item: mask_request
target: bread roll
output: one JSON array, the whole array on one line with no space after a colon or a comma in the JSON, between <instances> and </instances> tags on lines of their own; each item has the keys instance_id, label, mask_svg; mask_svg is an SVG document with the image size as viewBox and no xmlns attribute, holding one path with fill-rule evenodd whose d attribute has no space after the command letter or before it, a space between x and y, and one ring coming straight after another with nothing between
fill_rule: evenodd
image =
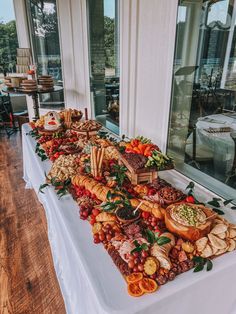
<instances>
[{"instance_id":1,"label":"bread roll","mask_svg":"<svg viewBox=\"0 0 236 314\"><path fill-rule=\"evenodd\" d=\"M118 193L113 189L108 187L103 184L98 182L94 179L90 177L82 175L76 175L76 176L72 178L72 184L78 185L79 186L83 186L93 194L95 194L98 199L104 203L107 199L107 194L110 190L111 193ZM160 205L157 203L152 202L147 200L138 199L132 198L134 199L130 199L131 204L133 208L136 208L142 202L141 206L139 207L142 211L146 211L152 213L155 217L159 219L163 219L162 209ZM125 194L119 193L123 196ZM119 198L118 196L117 199Z\"/></svg>"}]
</instances>

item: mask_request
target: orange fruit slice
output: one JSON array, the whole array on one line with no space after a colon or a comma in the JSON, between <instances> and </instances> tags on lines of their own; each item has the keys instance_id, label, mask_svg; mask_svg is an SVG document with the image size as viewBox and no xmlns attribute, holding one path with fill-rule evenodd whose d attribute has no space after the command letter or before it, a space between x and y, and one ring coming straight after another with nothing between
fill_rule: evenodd
<instances>
[{"instance_id":1,"label":"orange fruit slice","mask_svg":"<svg viewBox=\"0 0 236 314\"><path fill-rule=\"evenodd\" d=\"M155 292L158 288L158 286L155 280L147 278L144 278L138 283L141 290L145 293L151 293Z\"/></svg>"},{"instance_id":2,"label":"orange fruit slice","mask_svg":"<svg viewBox=\"0 0 236 314\"><path fill-rule=\"evenodd\" d=\"M139 281L143 278L143 274L141 272L139 273L133 273L131 274L126 277L126 281L129 283L131 283Z\"/></svg>"},{"instance_id":3,"label":"orange fruit slice","mask_svg":"<svg viewBox=\"0 0 236 314\"><path fill-rule=\"evenodd\" d=\"M129 283L128 286L128 291L129 295L133 296L134 297L138 297L144 294L143 290L140 288L139 283L140 282L132 282L134 283Z\"/></svg>"}]
</instances>

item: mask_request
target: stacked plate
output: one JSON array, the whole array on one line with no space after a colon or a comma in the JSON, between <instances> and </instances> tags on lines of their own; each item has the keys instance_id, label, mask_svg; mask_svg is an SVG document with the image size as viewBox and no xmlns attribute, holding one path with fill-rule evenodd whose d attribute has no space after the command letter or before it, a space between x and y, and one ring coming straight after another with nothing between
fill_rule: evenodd
<instances>
[{"instance_id":1,"label":"stacked plate","mask_svg":"<svg viewBox=\"0 0 236 314\"><path fill-rule=\"evenodd\" d=\"M40 85L40 89L43 90L52 90L54 87L54 82L52 76L48 75L43 75L38 78L38 84Z\"/></svg>"},{"instance_id":2,"label":"stacked plate","mask_svg":"<svg viewBox=\"0 0 236 314\"><path fill-rule=\"evenodd\" d=\"M23 80L20 86L22 91L27 92L33 92L37 91L37 84L36 80L30 80L26 79L28 80Z\"/></svg>"}]
</instances>

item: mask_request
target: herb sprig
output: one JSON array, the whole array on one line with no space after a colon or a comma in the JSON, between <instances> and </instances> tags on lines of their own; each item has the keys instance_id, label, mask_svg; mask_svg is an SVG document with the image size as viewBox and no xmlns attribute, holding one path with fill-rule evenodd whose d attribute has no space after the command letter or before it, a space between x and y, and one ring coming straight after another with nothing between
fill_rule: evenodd
<instances>
[{"instance_id":1,"label":"herb sprig","mask_svg":"<svg viewBox=\"0 0 236 314\"><path fill-rule=\"evenodd\" d=\"M121 206L121 205L127 208L132 208L130 201L130 200L123 195L118 192L117 193L113 193L110 191L108 191L107 196L107 202L100 207L102 207L104 211L113 212L117 209L117 207ZM119 198L115 200L114 200L115 198Z\"/></svg>"},{"instance_id":2,"label":"herb sprig","mask_svg":"<svg viewBox=\"0 0 236 314\"><path fill-rule=\"evenodd\" d=\"M46 155L44 150L41 148L40 149L40 144L38 143L36 144L35 153L40 157L41 161L47 160L48 159L47 155Z\"/></svg>"},{"instance_id":3,"label":"herb sprig","mask_svg":"<svg viewBox=\"0 0 236 314\"><path fill-rule=\"evenodd\" d=\"M58 196L60 198L68 193L68 190L71 184L71 180L69 177L67 180L63 181L58 181L56 177L54 177L50 180L50 184L48 183L47 183L40 185L39 190L39 192L44 194L44 192L43 190L51 184L53 186L54 186L57 191L56 193Z\"/></svg>"},{"instance_id":4,"label":"herb sprig","mask_svg":"<svg viewBox=\"0 0 236 314\"><path fill-rule=\"evenodd\" d=\"M31 137L36 139L36 140L40 138L41 136L40 134L39 136L37 129L34 129L25 134L30 136L31 136Z\"/></svg>"},{"instance_id":5,"label":"herb sprig","mask_svg":"<svg viewBox=\"0 0 236 314\"><path fill-rule=\"evenodd\" d=\"M114 180L118 183L116 184L120 187L122 186L124 182L127 177L126 173L127 169L125 166L119 165L113 165L112 168L111 173L111 177L114 177Z\"/></svg>"},{"instance_id":6,"label":"herb sprig","mask_svg":"<svg viewBox=\"0 0 236 314\"><path fill-rule=\"evenodd\" d=\"M133 243L135 246L135 247L131 252L132 255L134 252L140 252L144 250L145 251L149 250L148 249L148 245L146 243L142 243L141 246L136 239Z\"/></svg>"},{"instance_id":7,"label":"herb sprig","mask_svg":"<svg viewBox=\"0 0 236 314\"><path fill-rule=\"evenodd\" d=\"M167 237L159 235L159 233L157 232L152 232L151 230L147 229L146 229L143 234L143 235L147 240L150 244L152 244L156 243L160 246L161 246L170 242L171 242L171 239Z\"/></svg>"},{"instance_id":8,"label":"herb sprig","mask_svg":"<svg viewBox=\"0 0 236 314\"><path fill-rule=\"evenodd\" d=\"M207 258L205 258L198 256L194 256L193 259L193 261L195 264L194 272L198 272L203 270L205 265L206 265L206 270L208 271L212 270L213 266L213 264L211 260Z\"/></svg>"},{"instance_id":9,"label":"herb sprig","mask_svg":"<svg viewBox=\"0 0 236 314\"><path fill-rule=\"evenodd\" d=\"M224 201L220 198L217 198L213 197L212 200L208 201L207 204L208 205L210 205L211 209L219 215L224 215L225 213L222 209L222 207L224 207L231 203L234 199L229 199ZM203 203L199 202L196 198L194 194L194 190L195 186L194 182L191 181L186 188L187 191L188 189L188 196L193 196L194 198L195 204L200 204L207 205ZM236 210L236 206L232 206L230 207L232 210Z\"/></svg>"}]
</instances>

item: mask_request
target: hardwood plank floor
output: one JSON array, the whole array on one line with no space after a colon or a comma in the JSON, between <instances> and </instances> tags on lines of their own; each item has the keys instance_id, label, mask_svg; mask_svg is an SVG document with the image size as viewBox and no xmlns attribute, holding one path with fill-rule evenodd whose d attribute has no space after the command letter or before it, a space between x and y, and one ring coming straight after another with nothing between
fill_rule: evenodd
<instances>
[{"instance_id":1,"label":"hardwood plank floor","mask_svg":"<svg viewBox=\"0 0 236 314\"><path fill-rule=\"evenodd\" d=\"M17 314L24 313L37 313L41 314L48 313L64 314L65 310L64 303L54 269L50 248L47 235L47 224L44 209L38 201L36 195L33 190L24 189L25 184L22 178L23 173L22 168L22 155L20 134L18 133L9 139L4 135L0 134L0 314L12 313Z\"/></svg>"}]
</instances>

